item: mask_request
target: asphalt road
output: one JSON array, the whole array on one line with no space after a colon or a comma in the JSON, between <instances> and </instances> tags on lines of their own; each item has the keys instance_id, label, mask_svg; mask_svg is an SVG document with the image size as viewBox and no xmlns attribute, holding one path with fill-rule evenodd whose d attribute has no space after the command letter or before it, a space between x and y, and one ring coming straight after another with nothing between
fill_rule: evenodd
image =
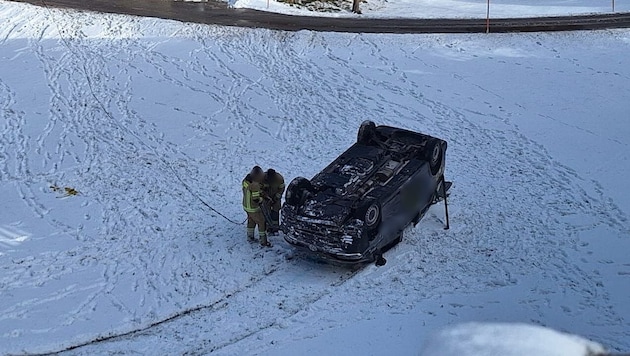
<instances>
[{"instance_id":1,"label":"asphalt road","mask_svg":"<svg viewBox=\"0 0 630 356\"><path fill-rule=\"evenodd\" d=\"M486 32L486 21L482 19L412 19L336 18L287 15L247 9L228 8L227 4L219 1L197 2L190 2L163 0L9 0L43 6L62 8L69 8L90 11L124 14L169 19L197 23L291 31L307 30L337 32L372 33L467 33ZM502 19L491 19L490 32L498 33L509 32L525 32L590 30L614 28L630 28L630 13L614 13L610 14L553 17Z\"/></svg>"}]
</instances>

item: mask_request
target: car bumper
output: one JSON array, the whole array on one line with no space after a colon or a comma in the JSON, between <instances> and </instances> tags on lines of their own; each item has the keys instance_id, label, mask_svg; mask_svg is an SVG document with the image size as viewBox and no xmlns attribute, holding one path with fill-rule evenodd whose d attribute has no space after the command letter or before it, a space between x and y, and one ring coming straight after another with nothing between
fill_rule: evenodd
<instances>
[{"instance_id":1,"label":"car bumper","mask_svg":"<svg viewBox=\"0 0 630 356\"><path fill-rule=\"evenodd\" d=\"M371 261L371 257L364 253L356 252L346 252L339 249L334 249L314 243L310 243L300 239L290 234L285 234L284 238L288 243L309 254L314 255L324 260L336 263L347 264L357 264Z\"/></svg>"}]
</instances>

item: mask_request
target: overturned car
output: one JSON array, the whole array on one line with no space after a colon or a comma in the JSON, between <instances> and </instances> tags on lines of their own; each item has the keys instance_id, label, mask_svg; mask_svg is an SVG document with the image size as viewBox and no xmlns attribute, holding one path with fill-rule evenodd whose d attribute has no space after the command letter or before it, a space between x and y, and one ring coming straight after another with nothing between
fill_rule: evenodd
<instances>
[{"instance_id":1,"label":"overturned car","mask_svg":"<svg viewBox=\"0 0 630 356\"><path fill-rule=\"evenodd\" d=\"M444 198L451 183L444 180L446 141L437 138L403 129L386 126L376 126L372 121L366 121L360 126L356 143L310 180L300 177L293 179L287 189L283 206L281 227L286 241L329 260L348 263L358 263L376 261L380 266L386 262L381 254L402 240L403 230L410 224L417 224L432 204ZM446 222L448 228L448 210Z\"/></svg>"}]
</instances>

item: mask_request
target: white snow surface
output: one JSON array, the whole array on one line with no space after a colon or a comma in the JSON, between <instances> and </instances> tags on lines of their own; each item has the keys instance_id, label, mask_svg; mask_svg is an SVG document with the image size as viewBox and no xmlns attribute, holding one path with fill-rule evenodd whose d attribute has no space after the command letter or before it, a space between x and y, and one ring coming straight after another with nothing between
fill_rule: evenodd
<instances>
[{"instance_id":1,"label":"white snow surface","mask_svg":"<svg viewBox=\"0 0 630 356\"><path fill-rule=\"evenodd\" d=\"M543 327L523 324L501 323L466 323L446 329L429 336L419 356L431 356L435 355L446 356L529 356L533 355L542 356L588 356L598 354L602 354L606 351L601 345L579 337L562 333Z\"/></svg>"},{"instance_id":2,"label":"white snow surface","mask_svg":"<svg viewBox=\"0 0 630 356\"><path fill-rule=\"evenodd\" d=\"M630 173L630 31L469 35L378 35L275 31L207 26L154 19L41 8L0 0L0 354L42 353L72 348L67 354L87 355L112 353L258 355L330 354L417 354L430 332L461 322L525 322L577 334L617 351L630 351L630 193L626 181ZM433 206L417 228L406 231L404 241L386 254L385 267L368 266L357 272L320 264L296 253L278 237L269 251L246 242L244 226L229 222L202 204L199 197L233 221L242 222L240 181L253 164L275 168L287 178L313 175L354 142L359 124L366 119L432 134L449 141L446 177L454 181L450 198L451 230L443 231L443 205ZM78 195L64 195L65 187L77 190Z\"/></svg>"},{"instance_id":3,"label":"white snow surface","mask_svg":"<svg viewBox=\"0 0 630 356\"><path fill-rule=\"evenodd\" d=\"M247 8L296 15L343 17L373 17L396 18L486 18L488 11L488 2L484 0L369 0L360 2L361 15L350 13L352 1L346 0L347 6L341 11L313 11L306 8L292 5L287 2L281 2L273 0L229 0L229 4L238 8ZM614 12L630 12L630 0L616 0L612 1L600 0L522 0L518 1L508 0L490 0L489 17L495 18L554 16L605 13L612 13L614 1Z\"/></svg>"}]
</instances>

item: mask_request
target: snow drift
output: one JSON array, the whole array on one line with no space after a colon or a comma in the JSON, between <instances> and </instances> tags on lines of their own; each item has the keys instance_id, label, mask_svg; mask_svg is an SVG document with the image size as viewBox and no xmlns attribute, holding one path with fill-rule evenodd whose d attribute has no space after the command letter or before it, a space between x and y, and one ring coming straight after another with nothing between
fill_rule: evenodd
<instances>
[{"instance_id":1,"label":"snow drift","mask_svg":"<svg viewBox=\"0 0 630 356\"><path fill-rule=\"evenodd\" d=\"M451 327L434 334L427 339L419 356L431 356L435 355L448 356L493 356L497 355L508 356L591 356L604 354L605 350L601 345L577 336L561 333L551 329L533 325L501 323L469 323Z\"/></svg>"}]
</instances>

